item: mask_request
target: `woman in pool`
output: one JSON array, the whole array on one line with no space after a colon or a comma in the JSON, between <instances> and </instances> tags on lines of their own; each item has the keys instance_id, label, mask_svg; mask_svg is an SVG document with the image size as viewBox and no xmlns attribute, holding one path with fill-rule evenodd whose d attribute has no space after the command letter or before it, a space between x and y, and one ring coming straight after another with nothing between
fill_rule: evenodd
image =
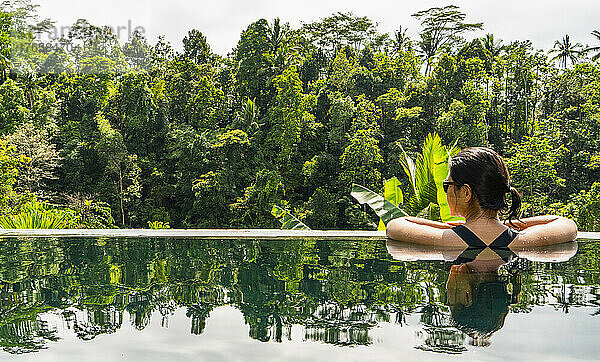
<instances>
[{"instance_id":1,"label":"woman in pool","mask_svg":"<svg viewBox=\"0 0 600 362\"><path fill-rule=\"evenodd\" d=\"M527 218L517 221L521 205L521 197L517 190L510 186L509 172L502 158L493 150L481 147L465 148L449 160L449 174L443 183L452 216L464 216L466 222L449 224L414 217L404 217L393 220L387 225L387 236L392 239L428 245L456 247L468 246L473 247L541 246L573 241L577 235L577 226L573 221L563 217L550 215ZM508 219L503 222L499 219L499 213L508 214ZM511 204L509 209L506 200L506 193L511 193Z\"/></svg>"}]
</instances>

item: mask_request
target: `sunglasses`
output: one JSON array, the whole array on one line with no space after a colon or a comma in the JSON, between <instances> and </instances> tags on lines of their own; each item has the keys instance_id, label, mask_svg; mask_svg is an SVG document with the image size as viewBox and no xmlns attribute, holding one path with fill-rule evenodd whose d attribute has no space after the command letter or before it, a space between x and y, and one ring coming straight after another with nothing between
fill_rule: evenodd
<instances>
[{"instance_id":1,"label":"sunglasses","mask_svg":"<svg viewBox=\"0 0 600 362\"><path fill-rule=\"evenodd\" d=\"M449 192L448 191L449 186L452 185L458 186L462 186L464 184L460 184L453 181L443 181L443 188L445 193Z\"/></svg>"}]
</instances>

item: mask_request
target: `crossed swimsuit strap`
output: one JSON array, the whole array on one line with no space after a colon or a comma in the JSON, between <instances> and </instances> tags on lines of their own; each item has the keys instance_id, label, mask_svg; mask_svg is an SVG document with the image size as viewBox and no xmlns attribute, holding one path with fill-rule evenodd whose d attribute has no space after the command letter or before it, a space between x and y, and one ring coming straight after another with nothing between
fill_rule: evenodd
<instances>
[{"instance_id":1,"label":"crossed swimsuit strap","mask_svg":"<svg viewBox=\"0 0 600 362\"><path fill-rule=\"evenodd\" d=\"M506 262L516 256L508 247L518 234L518 232L510 228L506 230L491 243L492 244L487 245L469 229L463 225L459 225L452 228L453 231L462 239L467 243L468 247L457 259L455 262L461 264L467 262L473 261L484 249L488 247L501 257Z\"/></svg>"}]
</instances>

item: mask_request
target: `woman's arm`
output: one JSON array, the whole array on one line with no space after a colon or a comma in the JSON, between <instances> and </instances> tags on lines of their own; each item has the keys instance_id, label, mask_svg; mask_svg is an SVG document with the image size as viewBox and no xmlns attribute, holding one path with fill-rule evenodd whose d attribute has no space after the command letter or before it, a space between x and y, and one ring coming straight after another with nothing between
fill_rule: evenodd
<instances>
[{"instance_id":1,"label":"woman's arm","mask_svg":"<svg viewBox=\"0 0 600 362\"><path fill-rule=\"evenodd\" d=\"M544 215L525 219L520 222L514 222L521 232L515 241L516 245L529 246L540 246L564 243L572 241L577 238L577 226L574 221L560 216L550 215Z\"/></svg>"},{"instance_id":2,"label":"woman's arm","mask_svg":"<svg viewBox=\"0 0 600 362\"><path fill-rule=\"evenodd\" d=\"M528 228L532 226L539 225L547 224L561 217L554 215L544 215L542 216L538 216L526 218L518 220L512 220L512 224L507 220L503 222L507 226L511 226L521 231Z\"/></svg>"},{"instance_id":3,"label":"woman's arm","mask_svg":"<svg viewBox=\"0 0 600 362\"><path fill-rule=\"evenodd\" d=\"M419 225L429 226L434 228L441 229L449 229L453 226L448 224L421 218L408 216L404 217L400 218L403 219L412 223Z\"/></svg>"},{"instance_id":4,"label":"woman's arm","mask_svg":"<svg viewBox=\"0 0 600 362\"><path fill-rule=\"evenodd\" d=\"M449 233L451 225L434 221L413 217L402 217L393 220L388 223L386 230L387 236L392 239L406 242L410 242L425 245L448 246L464 246L464 244L460 239L456 240L452 240L449 238L443 238L444 233Z\"/></svg>"}]
</instances>

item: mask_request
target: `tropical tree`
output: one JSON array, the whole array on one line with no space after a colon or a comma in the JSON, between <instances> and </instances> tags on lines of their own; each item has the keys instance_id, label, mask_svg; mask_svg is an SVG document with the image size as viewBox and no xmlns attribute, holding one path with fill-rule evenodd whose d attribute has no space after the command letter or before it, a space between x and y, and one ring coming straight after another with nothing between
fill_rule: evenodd
<instances>
[{"instance_id":1,"label":"tropical tree","mask_svg":"<svg viewBox=\"0 0 600 362\"><path fill-rule=\"evenodd\" d=\"M234 123L235 127L244 131L249 134L258 130L259 128L259 110L256 105L255 100L246 98L245 102L243 102L241 111L238 113Z\"/></svg>"},{"instance_id":2,"label":"tropical tree","mask_svg":"<svg viewBox=\"0 0 600 362\"><path fill-rule=\"evenodd\" d=\"M584 53L583 47L581 43L571 44L570 38L568 34L566 34L561 41L557 40L555 41L554 46L550 53L557 53L552 59L553 60L559 59L559 64L562 64L563 68L567 68L567 61L569 61L574 65L577 61Z\"/></svg>"},{"instance_id":3,"label":"tropical tree","mask_svg":"<svg viewBox=\"0 0 600 362\"><path fill-rule=\"evenodd\" d=\"M229 205L250 181L252 173L248 168L250 142L246 133L238 129L222 133L217 136L217 142L213 143L205 160L210 171L203 174L192 184L196 197L195 204L197 210L194 214L197 223L201 226L226 226L231 218ZM213 208L207 209L204 205L213 204Z\"/></svg>"},{"instance_id":4,"label":"tropical tree","mask_svg":"<svg viewBox=\"0 0 600 362\"><path fill-rule=\"evenodd\" d=\"M46 130L37 128L30 122L25 122L19 126L15 132L5 137L9 144L13 146L18 154L25 156L26 161L19 167L19 174L16 180L15 188L19 190L35 193L39 196L47 196L48 190L48 181L57 179L54 171L58 166L61 159L55 145L49 142L49 135Z\"/></svg>"},{"instance_id":5,"label":"tropical tree","mask_svg":"<svg viewBox=\"0 0 600 362\"><path fill-rule=\"evenodd\" d=\"M1 208L0 215L9 214L16 210L25 202L24 199L29 198L29 194L25 193L18 193L14 190L14 186L18 177L19 171L23 164L29 161L25 156L17 154L14 146L10 144L4 139L0 139L0 206Z\"/></svg>"},{"instance_id":6,"label":"tropical tree","mask_svg":"<svg viewBox=\"0 0 600 362\"><path fill-rule=\"evenodd\" d=\"M273 22L269 27L269 38L268 40L271 46L271 50L274 54L281 47L286 39L288 31L287 26L282 27L281 25L280 18L276 18Z\"/></svg>"},{"instance_id":7,"label":"tropical tree","mask_svg":"<svg viewBox=\"0 0 600 362\"><path fill-rule=\"evenodd\" d=\"M240 97L254 99L258 107L263 110L266 110L269 103L272 98L274 91L273 87L270 81L274 74L271 66L272 52L272 44L268 22L264 19L260 19L249 26L242 34L237 46L234 51L235 55L234 61L237 66L234 73L237 91Z\"/></svg>"},{"instance_id":8,"label":"tropical tree","mask_svg":"<svg viewBox=\"0 0 600 362\"><path fill-rule=\"evenodd\" d=\"M265 226L270 227L274 226L273 219L271 212L274 205L282 204L283 197L286 193L282 178L276 171L264 169L257 172L251 185L244 190L243 196L238 198L237 202L230 206L233 212L237 214L237 218L231 222L235 225L239 224L245 227L254 227Z\"/></svg>"},{"instance_id":9,"label":"tropical tree","mask_svg":"<svg viewBox=\"0 0 600 362\"><path fill-rule=\"evenodd\" d=\"M512 183L523 195L524 205L523 209L527 216L533 216L540 212L544 212L544 205L551 204L552 196L556 197L559 190L565 186L565 179L558 177L557 170L557 162L560 158L567 150L563 145L556 147L553 146L550 139L542 134L535 134L530 137L526 136L522 142L514 145L511 149L512 157L506 159L507 165L511 171Z\"/></svg>"},{"instance_id":10,"label":"tropical tree","mask_svg":"<svg viewBox=\"0 0 600 362\"><path fill-rule=\"evenodd\" d=\"M151 50L143 34L136 30L132 35L131 39L126 43L123 46L122 52L130 68L138 70L148 69L150 65L150 58Z\"/></svg>"},{"instance_id":11,"label":"tropical tree","mask_svg":"<svg viewBox=\"0 0 600 362\"><path fill-rule=\"evenodd\" d=\"M502 44L502 40L496 41L494 35L489 33L485 35L485 37L481 39L482 44L485 49L489 51L493 58L499 56L504 49L505 48Z\"/></svg>"},{"instance_id":12,"label":"tropical tree","mask_svg":"<svg viewBox=\"0 0 600 362\"><path fill-rule=\"evenodd\" d=\"M295 42L295 38L290 30L289 24L281 25L280 19L276 18L269 26L268 40L271 46L271 52L269 55L269 62L270 60L273 75L270 81L272 81L277 74L281 74L284 70L293 65L298 65L300 47Z\"/></svg>"},{"instance_id":13,"label":"tropical tree","mask_svg":"<svg viewBox=\"0 0 600 362\"><path fill-rule=\"evenodd\" d=\"M435 7L415 13L412 16L419 20L424 29L420 34L421 40L417 43L426 63L425 75L429 73L431 62L440 50L446 47L451 47L461 41L460 35L466 32L484 28L482 23L465 23L466 14L459 11L459 7L452 5L441 7Z\"/></svg>"},{"instance_id":14,"label":"tropical tree","mask_svg":"<svg viewBox=\"0 0 600 362\"><path fill-rule=\"evenodd\" d=\"M598 53L591 57L594 61L600 58L600 45L595 45L597 46L592 46L587 48L584 50L585 54L589 53L590 52L596 52ZM600 31L596 30L595 30L590 34L595 37L597 41L600 41Z\"/></svg>"},{"instance_id":15,"label":"tropical tree","mask_svg":"<svg viewBox=\"0 0 600 362\"><path fill-rule=\"evenodd\" d=\"M580 231L595 232L600 231L600 182L594 182L589 190L581 190L579 193L571 195L567 204L560 202L554 203L550 205L553 213L572 219L576 222Z\"/></svg>"},{"instance_id":16,"label":"tropical tree","mask_svg":"<svg viewBox=\"0 0 600 362\"><path fill-rule=\"evenodd\" d=\"M420 33L420 39L417 43L418 47L418 51L425 62L426 67L425 70L425 75L429 74L429 70L431 69L431 63L433 59L437 53L439 49L438 45L435 43L435 39L433 37L430 33Z\"/></svg>"},{"instance_id":17,"label":"tropical tree","mask_svg":"<svg viewBox=\"0 0 600 362\"><path fill-rule=\"evenodd\" d=\"M214 56L212 54L210 46L207 41L206 37L199 31L195 29L189 31L187 36L183 40L183 45L184 51L183 56L187 59L197 64L202 64L210 62Z\"/></svg>"},{"instance_id":18,"label":"tropical tree","mask_svg":"<svg viewBox=\"0 0 600 362\"><path fill-rule=\"evenodd\" d=\"M27 99L24 91L20 85L11 79L9 79L0 85L0 134L7 134L12 132L27 119L30 113L30 109L27 103Z\"/></svg>"},{"instance_id":19,"label":"tropical tree","mask_svg":"<svg viewBox=\"0 0 600 362\"><path fill-rule=\"evenodd\" d=\"M407 29L400 26L398 30L394 31L394 37L392 41L393 47L393 52L396 54L406 51L412 51L412 41L407 34Z\"/></svg>"},{"instance_id":20,"label":"tropical tree","mask_svg":"<svg viewBox=\"0 0 600 362\"><path fill-rule=\"evenodd\" d=\"M345 13L339 12L319 21L303 25L303 30L309 38L312 43L320 47L332 58L336 56L337 52L346 46L351 47L354 51L358 51L369 44L378 37L377 28L377 24L367 17L359 17L350 12Z\"/></svg>"},{"instance_id":21,"label":"tropical tree","mask_svg":"<svg viewBox=\"0 0 600 362\"><path fill-rule=\"evenodd\" d=\"M373 188L377 185L381 185L381 174L379 167L383 161L375 133L370 129L359 129L351 136L350 143L346 148L340 159L341 163L341 169L340 180L346 185L350 185L353 183L359 183L369 188Z\"/></svg>"},{"instance_id":22,"label":"tropical tree","mask_svg":"<svg viewBox=\"0 0 600 362\"><path fill-rule=\"evenodd\" d=\"M96 146L98 152L104 159L106 163L105 172L109 179L113 181L113 191L110 196L115 197L118 203L118 209L121 216L121 224L125 226L126 218L126 207L141 196L140 191L139 177L141 172L137 163L137 156L127 154L127 150L121 134L118 130L114 129L105 117L103 113L99 112L95 118L100 135L100 138Z\"/></svg>"}]
</instances>

